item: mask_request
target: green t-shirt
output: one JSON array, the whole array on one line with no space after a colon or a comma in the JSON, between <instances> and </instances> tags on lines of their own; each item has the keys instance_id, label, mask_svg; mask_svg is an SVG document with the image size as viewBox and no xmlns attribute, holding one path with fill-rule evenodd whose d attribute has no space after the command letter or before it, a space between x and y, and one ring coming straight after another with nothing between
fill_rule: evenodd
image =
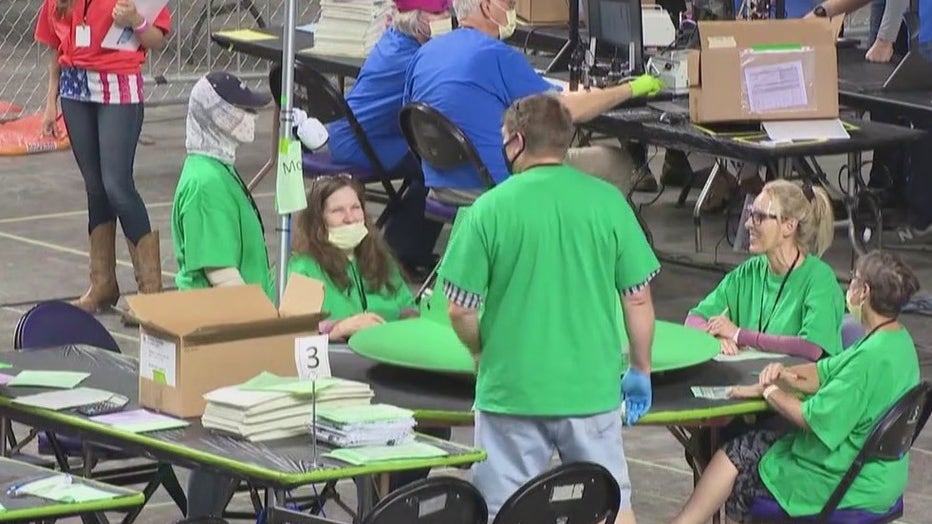
<instances>
[{"instance_id":1,"label":"green t-shirt","mask_svg":"<svg viewBox=\"0 0 932 524\"><path fill-rule=\"evenodd\" d=\"M204 269L230 267L238 269L245 283L260 286L273 302L276 297L262 224L244 186L234 168L210 157L194 154L186 158L175 193L172 214L172 240L179 270L174 280L179 290L211 287Z\"/></svg>"},{"instance_id":2,"label":"green t-shirt","mask_svg":"<svg viewBox=\"0 0 932 524\"><path fill-rule=\"evenodd\" d=\"M821 385L818 391L802 403L802 414L812 431L793 433L778 440L762 459L759 466L760 477L784 510L791 516L818 514L859 452L878 419L904 394L919 383L920 377L917 353L912 339L905 329L894 331L879 331L858 345L835 356L824 359L816 364ZM908 474L908 455L896 461L873 461L866 464L840 503L840 508L857 508L880 513L887 511L905 490Z\"/></svg>"},{"instance_id":3,"label":"green t-shirt","mask_svg":"<svg viewBox=\"0 0 932 524\"><path fill-rule=\"evenodd\" d=\"M414 299L397 266L393 268L390 284L395 289L394 293L386 287L378 290L370 289L361 277L356 260L351 260L347 267L347 273L351 285L346 289L340 289L312 257L302 254L295 254L289 259L288 269L289 273L295 273L324 282L324 294L323 311L329 314L328 320L340 320L365 311L377 314L387 321L398 319L402 311L407 308L414 309ZM365 296L367 308L363 307L362 295Z\"/></svg>"},{"instance_id":4,"label":"green t-shirt","mask_svg":"<svg viewBox=\"0 0 932 524\"><path fill-rule=\"evenodd\" d=\"M810 254L790 274L778 303L774 304L784 277L771 272L766 255L758 255L749 259L727 274L717 287L690 312L708 318L720 315L728 308L728 317L739 328L775 335L798 336L820 347L828 355L838 354L842 351L841 334L842 319L845 309L845 299L831 267L816 256Z\"/></svg>"},{"instance_id":5,"label":"green t-shirt","mask_svg":"<svg viewBox=\"0 0 932 524\"><path fill-rule=\"evenodd\" d=\"M624 196L615 186L566 166L541 166L513 176L479 198L464 214L445 254L438 274L456 287L483 297L483 310L480 320L481 360L477 380L475 408L486 412L532 416L583 416L615 410L620 406L620 379L624 364L620 331L621 309L619 293L644 283L659 270L659 264Z\"/></svg>"}]
</instances>

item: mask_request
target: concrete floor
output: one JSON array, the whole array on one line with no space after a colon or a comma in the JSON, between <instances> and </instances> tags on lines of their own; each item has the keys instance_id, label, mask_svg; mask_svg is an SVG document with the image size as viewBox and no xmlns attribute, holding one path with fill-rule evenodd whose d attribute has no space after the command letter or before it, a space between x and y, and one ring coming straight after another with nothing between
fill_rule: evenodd
<instances>
[{"instance_id":1,"label":"concrete floor","mask_svg":"<svg viewBox=\"0 0 932 524\"><path fill-rule=\"evenodd\" d=\"M0 182L3 188L0 204L0 329L7 341L0 349L8 349L17 318L37 301L77 296L85 289L87 260L85 203L82 183L70 151L24 157L0 159ZM166 285L171 284L175 266L171 249L169 221L173 192L184 155L184 111L179 107L149 109L137 158L137 185L147 203L154 227L162 230L163 268ZM642 523L665 523L691 492L691 474L683 459L682 448L661 428L636 428L625 432L627 454L634 487L634 506ZM695 255L689 210L674 207L675 191L669 191L658 203L644 211L659 250L678 260L737 262L743 258L723 243L717 258L711 255L722 230L721 218L705 218L705 254ZM717 283L721 273L666 264L654 290L659 318L680 321L687 310ZM927 430L914 449L904 522L913 523L931 522L932 502L932 435ZM932 319L911 314L904 319L919 344L924 377L932 378ZM136 522L156 524L170 523L182 516L161 490ZM256 144L241 148L238 166L247 180L265 162L268 132L261 133ZM138 333L121 325L117 314L100 316L127 354L138 355ZM932 286L932 256L914 251L905 254L917 270L927 292ZM841 234L828 257L840 274L846 274L850 266L850 253ZM273 223L272 176L257 188L256 201L266 215L266 223ZM119 278L125 292L135 291L132 272L125 246L118 245ZM454 431L456 441L471 444L472 438L469 428ZM355 489L346 481L339 488L346 501L354 501ZM236 497L233 507L248 507L248 498ZM259 129L270 129L270 115L266 112ZM277 246L273 228L269 228L269 246ZM328 507L328 517L342 517L338 509ZM838 159L826 159L826 167L837 166Z\"/></svg>"}]
</instances>

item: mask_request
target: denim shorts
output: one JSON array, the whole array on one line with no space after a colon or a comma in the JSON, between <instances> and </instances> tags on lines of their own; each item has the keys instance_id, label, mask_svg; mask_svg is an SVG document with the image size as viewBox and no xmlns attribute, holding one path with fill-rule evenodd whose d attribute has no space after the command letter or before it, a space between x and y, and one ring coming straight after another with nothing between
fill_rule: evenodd
<instances>
[{"instance_id":1,"label":"denim shorts","mask_svg":"<svg viewBox=\"0 0 932 524\"><path fill-rule=\"evenodd\" d=\"M491 519L495 516L507 499L528 481L549 469L555 451L563 463L580 462L591 462L605 467L617 481L621 492L621 510L630 508L631 487L622 441L621 409L585 417L525 417L475 411L475 446L486 451L488 457L486 461L476 464L473 469L474 483L487 502Z\"/></svg>"}]
</instances>

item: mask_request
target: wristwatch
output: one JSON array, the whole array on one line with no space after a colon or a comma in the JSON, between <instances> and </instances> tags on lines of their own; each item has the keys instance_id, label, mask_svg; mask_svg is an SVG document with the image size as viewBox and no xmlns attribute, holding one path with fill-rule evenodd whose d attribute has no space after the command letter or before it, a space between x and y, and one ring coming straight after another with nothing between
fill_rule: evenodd
<instances>
[{"instance_id":1,"label":"wristwatch","mask_svg":"<svg viewBox=\"0 0 932 524\"><path fill-rule=\"evenodd\" d=\"M829 16L828 15L824 5L819 5L813 9L813 14L817 17L825 18Z\"/></svg>"}]
</instances>

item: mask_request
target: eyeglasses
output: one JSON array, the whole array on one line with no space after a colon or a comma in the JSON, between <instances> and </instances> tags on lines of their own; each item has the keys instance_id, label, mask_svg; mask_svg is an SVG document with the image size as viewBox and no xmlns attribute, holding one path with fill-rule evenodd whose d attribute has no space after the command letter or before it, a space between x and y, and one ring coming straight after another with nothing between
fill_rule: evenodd
<instances>
[{"instance_id":1,"label":"eyeglasses","mask_svg":"<svg viewBox=\"0 0 932 524\"><path fill-rule=\"evenodd\" d=\"M775 214L766 212L756 209L752 205L748 205L745 209L746 214L752 221L755 225L760 225L766 220L770 219L775 220L779 218L779 216Z\"/></svg>"}]
</instances>

